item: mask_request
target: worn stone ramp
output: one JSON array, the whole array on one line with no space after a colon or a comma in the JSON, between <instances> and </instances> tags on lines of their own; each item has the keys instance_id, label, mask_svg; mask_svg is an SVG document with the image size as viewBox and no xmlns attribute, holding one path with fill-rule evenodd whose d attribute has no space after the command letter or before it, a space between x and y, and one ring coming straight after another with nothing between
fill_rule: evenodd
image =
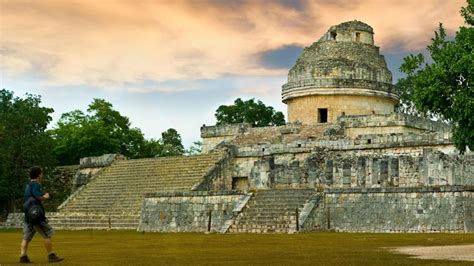
<instances>
[{"instance_id":1,"label":"worn stone ramp","mask_svg":"<svg viewBox=\"0 0 474 266\"><path fill-rule=\"evenodd\" d=\"M212 153L192 156L184 156L116 161L111 166L106 168L85 186L73 195L61 206L58 214L50 218L50 222L58 228L75 229L136 229L139 222L139 217L145 194L153 192L167 192L190 191L193 187L205 182L206 178L225 157L224 150Z\"/></svg>"}]
</instances>

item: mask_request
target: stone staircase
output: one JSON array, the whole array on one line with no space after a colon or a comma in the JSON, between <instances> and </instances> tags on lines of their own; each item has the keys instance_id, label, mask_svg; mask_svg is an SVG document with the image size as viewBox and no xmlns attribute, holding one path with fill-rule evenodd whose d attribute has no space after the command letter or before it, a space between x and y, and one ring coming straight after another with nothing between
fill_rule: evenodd
<instances>
[{"instance_id":1,"label":"stone staircase","mask_svg":"<svg viewBox=\"0 0 474 266\"><path fill-rule=\"evenodd\" d=\"M139 217L145 194L153 192L166 192L189 191L195 186L205 181L205 178L225 156L224 150L213 153L191 156L184 156L116 161L111 166L106 168L85 186L72 196L60 207L60 211L56 215L49 217L50 223L58 228L69 229L137 229L139 221Z\"/></svg>"},{"instance_id":2,"label":"stone staircase","mask_svg":"<svg viewBox=\"0 0 474 266\"><path fill-rule=\"evenodd\" d=\"M246 206L233 222L227 231L229 233L291 233L296 227L296 209L298 209L298 214L300 214L305 204L317 191L310 189L277 189L275 190L264 190L255 192L253 197L249 200Z\"/></svg>"}]
</instances>

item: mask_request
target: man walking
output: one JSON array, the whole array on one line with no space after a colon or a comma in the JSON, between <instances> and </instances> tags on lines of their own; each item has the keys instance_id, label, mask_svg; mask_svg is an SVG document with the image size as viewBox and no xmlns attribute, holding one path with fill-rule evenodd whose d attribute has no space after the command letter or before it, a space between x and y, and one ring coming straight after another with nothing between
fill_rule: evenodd
<instances>
[{"instance_id":1,"label":"man walking","mask_svg":"<svg viewBox=\"0 0 474 266\"><path fill-rule=\"evenodd\" d=\"M25 208L25 220L24 231L23 239L21 245L21 250L20 263L30 263L27 253L28 246L34 235L37 232L43 237L46 250L48 254L48 262L59 262L64 259L57 257L53 250L51 238L54 233L53 229L48 223L46 219L38 224L33 224L29 218L27 210ZM38 200L44 214L44 209L41 202L42 201L49 199L49 193L42 193L41 183L43 178L42 168L35 166L29 170L30 181L25 190L24 199L26 203L31 197Z\"/></svg>"}]
</instances>

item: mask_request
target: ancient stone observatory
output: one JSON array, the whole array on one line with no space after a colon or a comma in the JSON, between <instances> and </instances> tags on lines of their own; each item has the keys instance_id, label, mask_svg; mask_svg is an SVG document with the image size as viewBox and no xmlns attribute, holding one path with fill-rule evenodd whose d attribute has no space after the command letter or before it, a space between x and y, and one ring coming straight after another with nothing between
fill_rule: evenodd
<instances>
[{"instance_id":1,"label":"ancient stone observatory","mask_svg":"<svg viewBox=\"0 0 474 266\"><path fill-rule=\"evenodd\" d=\"M393 91L392 76L386 65L383 55L379 55L379 47L375 46L373 38L374 33L372 27L360 21L349 21L332 27L316 42L305 49L289 72L288 81L282 88L282 99L288 106L288 122L294 122L298 121L307 124L333 122L340 116L345 115L388 114L394 112L394 107L398 102L398 95Z\"/></svg>"},{"instance_id":2,"label":"ancient stone observatory","mask_svg":"<svg viewBox=\"0 0 474 266\"><path fill-rule=\"evenodd\" d=\"M450 125L439 122L393 112L393 106L397 101L397 96L391 92L391 75L373 43L373 31L368 25L355 21L333 26L320 41L307 48L290 72L289 83L284 86L283 97L288 104L290 122L283 126L257 127L246 124L201 127L203 150L201 155L128 160L120 156L109 155L82 160L73 183L74 192L59 208L57 213L49 215L50 220L57 228L74 229L137 229L141 231L161 232L286 233L321 230L376 232L474 232L474 153L459 154L453 144ZM8 224L20 224L23 220L21 214L9 216ZM326 113L326 123L314 123L323 120L323 108Z\"/></svg>"}]
</instances>

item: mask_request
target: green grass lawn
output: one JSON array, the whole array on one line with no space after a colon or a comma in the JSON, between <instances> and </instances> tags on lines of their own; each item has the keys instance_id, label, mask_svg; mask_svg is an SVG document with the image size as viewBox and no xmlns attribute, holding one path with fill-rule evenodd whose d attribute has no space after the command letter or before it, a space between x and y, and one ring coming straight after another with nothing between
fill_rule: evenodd
<instances>
[{"instance_id":1,"label":"green grass lawn","mask_svg":"<svg viewBox=\"0 0 474 266\"><path fill-rule=\"evenodd\" d=\"M253 265L257 264L282 265L310 264L315 265L416 265L473 265L473 262L463 262L414 259L404 255L390 253L385 247L408 246L419 246L474 244L474 234L382 234L336 233L326 232L322 233L282 234L245 234L231 235L182 233L178 234L170 233L138 233L134 231L58 231L53 238L55 249L59 255L65 258L64 264L91 265L173 265L178 264L195 265L212 264ZM20 242L22 237L21 230L0 230L0 265L11 264L18 262ZM30 245L29 256L32 261L38 263L46 263L46 257L41 237L37 234Z\"/></svg>"}]
</instances>

